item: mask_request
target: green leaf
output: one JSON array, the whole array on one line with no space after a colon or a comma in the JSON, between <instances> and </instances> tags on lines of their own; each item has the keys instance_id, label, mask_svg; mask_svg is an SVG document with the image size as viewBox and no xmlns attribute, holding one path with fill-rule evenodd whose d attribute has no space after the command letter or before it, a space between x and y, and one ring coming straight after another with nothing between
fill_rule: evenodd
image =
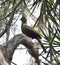
<instances>
[{"instance_id":1,"label":"green leaf","mask_svg":"<svg viewBox=\"0 0 60 65\"><path fill-rule=\"evenodd\" d=\"M60 65L60 62L57 57L54 57L54 59L57 65Z\"/></svg>"},{"instance_id":2,"label":"green leaf","mask_svg":"<svg viewBox=\"0 0 60 65\"><path fill-rule=\"evenodd\" d=\"M16 4L16 0L12 0L14 6Z\"/></svg>"},{"instance_id":3,"label":"green leaf","mask_svg":"<svg viewBox=\"0 0 60 65\"><path fill-rule=\"evenodd\" d=\"M48 59L43 56L42 57L49 63L51 63Z\"/></svg>"},{"instance_id":4,"label":"green leaf","mask_svg":"<svg viewBox=\"0 0 60 65\"><path fill-rule=\"evenodd\" d=\"M48 35L46 35L41 27L39 27L41 31L44 36L45 39L50 43L51 40Z\"/></svg>"},{"instance_id":5,"label":"green leaf","mask_svg":"<svg viewBox=\"0 0 60 65\"><path fill-rule=\"evenodd\" d=\"M60 34L56 34L56 37L59 41L60 39Z\"/></svg>"}]
</instances>

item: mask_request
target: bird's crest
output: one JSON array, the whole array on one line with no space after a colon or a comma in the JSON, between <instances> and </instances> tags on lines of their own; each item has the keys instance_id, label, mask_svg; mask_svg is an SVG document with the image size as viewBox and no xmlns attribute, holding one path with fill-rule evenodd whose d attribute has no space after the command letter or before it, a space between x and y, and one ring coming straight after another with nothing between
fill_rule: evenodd
<instances>
[{"instance_id":1,"label":"bird's crest","mask_svg":"<svg viewBox=\"0 0 60 65\"><path fill-rule=\"evenodd\" d=\"M27 22L26 16L24 14L21 19L22 22L25 23Z\"/></svg>"}]
</instances>

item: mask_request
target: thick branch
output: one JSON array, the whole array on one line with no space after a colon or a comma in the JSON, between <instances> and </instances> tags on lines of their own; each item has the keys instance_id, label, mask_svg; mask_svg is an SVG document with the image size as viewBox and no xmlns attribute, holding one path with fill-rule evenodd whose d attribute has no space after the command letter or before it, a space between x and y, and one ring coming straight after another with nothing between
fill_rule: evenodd
<instances>
[{"instance_id":1,"label":"thick branch","mask_svg":"<svg viewBox=\"0 0 60 65\"><path fill-rule=\"evenodd\" d=\"M6 61L6 60L0 48L0 65L9 65Z\"/></svg>"},{"instance_id":2,"label":"thick branch","mask_svg":"<svg viewBox=\"0 0 60 65\"><path fill-rule=\"evenodd\" d=\"M26 36L22 34L17 34L19 35L14 36L11 40L7 42L8 44L7 48L4 50L7 52L4 53L5 57L9 63L10 62L11 62L13 54L15 50L19 44L23 44L25 47L29 49L30 53L37 61L38 57L38 54L36 50L33 45L32 41ZM32 55L32 54L33 54L34 55Z\"/></svg>"}]
</instances>

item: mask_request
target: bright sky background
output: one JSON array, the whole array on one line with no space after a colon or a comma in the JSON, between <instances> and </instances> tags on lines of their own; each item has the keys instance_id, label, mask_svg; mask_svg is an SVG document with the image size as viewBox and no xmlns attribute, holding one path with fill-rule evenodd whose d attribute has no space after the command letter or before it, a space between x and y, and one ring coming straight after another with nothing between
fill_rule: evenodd
<instances>
[{"instance_id":1,"label":"bright sky background","mask_svg":"<svg viewBox=\"0 0 60 65\"><path fill-rule=\"evenodd\" d=\"M12 61L16 63L18 65L25 65L30 62L29 61L30 56L28 52L27 53L27 49L19 49L21 50L16 50L13 56L13 60ZM21 45L20 44L20 46L21 46ZM24 46L23 45L23 47L24 47Z\"/></svg>"}]
</instances>

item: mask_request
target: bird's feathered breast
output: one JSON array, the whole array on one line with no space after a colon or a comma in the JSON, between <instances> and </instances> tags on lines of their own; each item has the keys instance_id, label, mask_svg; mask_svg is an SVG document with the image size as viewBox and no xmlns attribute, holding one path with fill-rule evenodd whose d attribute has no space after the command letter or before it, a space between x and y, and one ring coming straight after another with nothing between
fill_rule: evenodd
<instances>
[{"instance_id":1,"label":"bird's feathered breast","mask_svg":"<svg viewBox=\"0 0 60 65\"><path fill-rule=\"evenodd\" d=\"M22 23L21 28L23 33L27 35L28 37L35 38L39 37L41 39L40 35L34 30L35 29L31 27L26 25L27 24Z\"/></svg>"}]
</instances>

